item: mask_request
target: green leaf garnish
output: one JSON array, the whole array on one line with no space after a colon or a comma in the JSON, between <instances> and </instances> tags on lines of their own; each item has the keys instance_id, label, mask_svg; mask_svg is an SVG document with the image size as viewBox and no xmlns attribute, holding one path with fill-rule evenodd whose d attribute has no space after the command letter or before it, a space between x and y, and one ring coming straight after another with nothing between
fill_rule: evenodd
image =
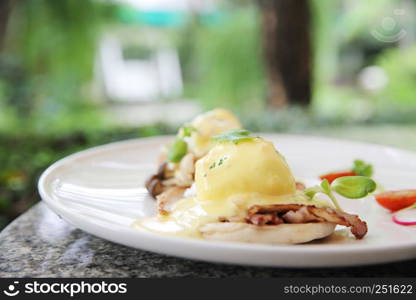
<instances>
[{"instance_id":1,"label":"green leaf garnish","mask_svg":"<svg viewBox=\"0 0 416 300\"><path fill-rule=\"evenodd\" d=\"M235 144L236 144L242 141L252 140L253 139L258 137L256 136L252 136L250 132L248 130L242 129L233 129L235 130L230 130L223 133L219 135L212 137L212 140L216 142L231 142Z\"/></svg>"},{"instance_id":2,"label":"green leaf garnish","mask_svg":"<svg viewBox=\"0 0 416 300\"><path fill-rule=\"evenodd\" d=\"M187 151L187 143L181 138L177 138L171 146L168 153L168 158L167 158L169 162L177 163L181 161L182 158L186 155Z\"/></svg>"},{"instance_id":3,"label":"green leaf garnish","mask_svg":"<svg viewBox=\"0 0 416 300\"><path fill-rule=\"evenodd\" d=\"M330 193L331 188L329 183L327 179L325 179L321 182L320 187L322 188L323 192L327 194Z\"/></svg>"},{"instance_id":4,"label":"green leaf garnish","mask_svg":"<svg viewBox=\"0 0 416 300\"><path fill-rule=\"evenodd\" d=\"M192 133L192 132L196 131L196 128L190 125L186 125L182 127L179 130L179 137L190 137Z\"/></svg>"},{"instance_id":5,"label":"green leaf garnish","mask_svg":"<svg viewBox=\"0 0 416 300\"><path fill-rule=\"evenodd\" d=\"M305 189L304 192L305 195L312 200L317 193L321 193L325 194L330 198L337 210L342 211L343 211L334 195L333 194L330 188L329 182L325 179L326 180L322 181L320 185L318 185L308 188Z\"/></svg>"},{"instance_id":6,"label":"green leaf garnish","mask_svg":"<svg viewBox=\"0 0 416 300\"><path fill-rule=\"evenodd\" d=\"M304 190L304 194L309 198L312 199L317 193L322 192L322 188L319 186L315 186L307 188Z\"/></svg>"},{"instance_id":7,"label":"green leaf garnish","mask_svg":"<svg viewBox=\"0 0 416 300\"><path fill-rule=\"evenodd\" d=\"M362 176L371 177L373 174L373 167L371 164L367 164L367 163L361 160L355 160L354 162L354 166L352 170L355 174Z\"/></svg>"},{"instance_id":8,"label":"green leaf garnish","mask_svg":"<svg viewBox=\"0 0 416 300\"><path fill-rule=\"evenodd\" d=\"M371 178L363 176L344 176L346 177L341 177L334 180L331 185L331 188L339 194L347 198L352 199L357 199L365 197L376 189L376 183Z\"/></svg>"},{"instance_id":9,"label":"green leaf garnish","mask_svg":"<svg viewBox=\"0 0 416 300\"><path fill-rule=\"evenodd\" d=\"M332 191L334 191L343 196L350 199L357 199L365 197L376 189L376 183L370 178L363 176L346 176L335 179L330 185L327 179L324 180L318 185L305 189L304 193L308 198L312 199L317 193L321 193L325 194L330 198L334 205L338 210L343 211Z\"/></svg>"}]
</instances>

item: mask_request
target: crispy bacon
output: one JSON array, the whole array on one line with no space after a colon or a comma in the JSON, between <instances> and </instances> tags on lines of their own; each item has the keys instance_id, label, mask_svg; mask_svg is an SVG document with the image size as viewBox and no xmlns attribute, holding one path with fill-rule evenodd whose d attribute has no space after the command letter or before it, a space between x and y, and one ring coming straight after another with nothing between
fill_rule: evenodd
<instances>
[{"instance_id":1,"label":"crispy bacon","mask_svg":"<svg viewBox=\"0 0 416 300\"><path fill-rule=\"evenodd\" d=\"M263 226L261 225L275 225L282 224L283 222L283 220L278 216L274 214L255 214L251 216L250 216L248 220L251 224Z\"/></svg>"},{"instance_id":2,"label":"crispy bacon","mask_svg":"<svg viewBox=\"0 0 416 300\"><path fill-rule=\"evenodd\" d=\"M354 215L346 213L339 212L339 216L340 214L349 224L353 224L350 227L352 234L358 239L359 239L363 238L366 234L368 230L366 222L362 221L357 215Z\"/></svg>"},{"instance_id":3,"label":"crispy bacon","mask_svg":"<svg viewBox=\"0 0 416 300\"><path fill-rule=\"evenodd\" d=\"M295 224L293 223L328 222L350 227L353 235L358 239L362 239L367 232L367 226L366 222L362 221L358 216L335 210L331 208L320 208L311 205L291 204L276 204L272 205L255 205L249 208L246 222L257 225L277 225L283 223Z\"/></svg>"},{"instance_id":4,"label":"crispy bacon","mask_svg":"<svg viewBox=\"0 0 416 300\"><path fill-rule=\"evenodd\" d=\"M170 165L166 161L161 164L158 169L157 173L151 176L146 180L145 185L150 195L156 200L157 196L174 187L187 188L191 186L194 180L195 166L195 156L191 153L189 153L183 157L180 163L174 166Z\"/></svg>"},{"instance_id":5,"label":"crispy bacon","mask_svg":"<svg viewBox=\"0 0 416 300\"><path fill-rule=\"evenodd\" d=\"M291 223L298 223L317 222L321 222L325 221L324 219L315 215L310 213L307 206L302 206L301 208L296 211L291 210L285 213L282 217L286 222Z\"/></svg>"},{"instance_id":6,"label":"crispy bacon","mask_svg":"<svg viewBox=\"0 0 416 300\"><path fill-rule=\"evenodd\" d=\"M166 178L166 174L165 176L167 166L167 162L163 162L159 167L157 173L151 176L146 180L145 185L146 188L151 196L156 199L156 197L160 194L165 190L163 185L162 183Z\"/></svg>"},{"instance_id":7,"label":"crispy bacon","mask_svg":"<svg viewBox=\"0 0 416 300\"><path fill-rule=\"evenodd\" d=\"M248 210L248 216L250 216L256 214L261 214L274 213L278 214L286 212L291 210L296 211L302 207L304 205L296 204L275 204L271 205L255 205L251 206Z\"/></svg>"}]
</instances>

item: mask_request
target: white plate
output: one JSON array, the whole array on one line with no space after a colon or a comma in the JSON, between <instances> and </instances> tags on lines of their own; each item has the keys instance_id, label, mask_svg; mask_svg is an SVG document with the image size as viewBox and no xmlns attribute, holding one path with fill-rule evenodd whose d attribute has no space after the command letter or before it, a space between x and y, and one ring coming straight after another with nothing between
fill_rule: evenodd
<instances>
[{"instance_id":1,"label":"white plate","mask_svg":"<svg viewBox=\"0 0 416 300\"><path fill-rule=\"evenodd\" d=\"M361 200L340 200L346 211L359 214L368 223L369 231L366 237L359 241L349 238L342 238L345 230L341 230L326 241L302 245L280 246L215 242L166 236L135 230L129 226L135 219L156 213L154 201L148 196L143 184L146 177L156 170L156 160L160 147L172 138L166 137L158 137L120 142L98 147L72 155L54 164L45 171L39 182L39 190L42 197L49 207L71 224L89 233L114 242L133 247L170 255L213 262L264 266L301 267L346 266L387 262L416 258L416 228L395 225L387 211L377 205L373 197ZM284 154L294 173L296 178L309 184L315 183L318 175L333 170L349 168L355 158L360 158L373 163L375 170L375 178L385 189L416 188L416 153L376 145L324 138L289 135L263 135L275 143L278 150Z\"/></svg>"}]
</instances>

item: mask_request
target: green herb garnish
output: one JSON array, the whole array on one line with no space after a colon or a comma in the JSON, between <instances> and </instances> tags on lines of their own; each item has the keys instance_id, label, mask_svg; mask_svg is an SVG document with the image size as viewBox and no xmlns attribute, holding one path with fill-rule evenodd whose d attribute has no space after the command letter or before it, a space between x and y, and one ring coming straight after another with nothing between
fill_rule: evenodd
<instances>
[{"instance_id":1,"label":"green herb garnish","mask_svg":"<svg viewBox=\"0 0 416 300\"><path fill-rule=\"evenodd\" d=\"M213 162L209 167L209 169L213 169L213 168L221 166L227 158L228 157L223 157L221 158L220 158L218 162Z\"/></svg>"},{"instance_id":2,"label":"green herb garnish","mask_svg":"<svg viewBox=\"0 0 416 300\"><path fill-rule=\"evenodd\" d=\"M192 132L196 131L196 128L190 125L186 125L184 126L179 129L179 133L178 136L181 137L190 137L192 133Z\"/></svg>"},{"instance_id":3,"label":"green herb garnish","mask_svg":"<svg viewBox=\"0 0 416 300\"><path fill-rule=\"evenodd\" d=\"M220 159L218 163L218 166L221 166L223 163L227 158L228 157L224 157Z\"/></svg>"},{"instance_id":4,"label":"green herb garnish","mask_svg":"<svg viewBox=\"0 0 416 300\"><path fill-rule=\"evenodd\" d=\"M187 151L187 143L181 138L177 138L171 146L168 153L168 157L167 158L169 162L177 163L181 161L182 158L186 155Z\"/></svg>"},{"instance_id":5,"label":"green herb garnish","mask_svg":"<svg viewBox=\"0 0 416 300\"><path fill-rule=\"evenodd\" d=\"M346 176L335 179L331 184L331 187L334 191L343 196L350 199L359 199L365 197L376 189L376 185L375 181L368 177L364 176Z\"/></svg>"},{"instance_id":6,"label":"green herb garnish","mask_svg":"<svg viewBox=\"0 0 416 300\"><path fill-rule=\"evenodd\" d=\"M361 160L355 160L354 162L354 166L352 170L355 174L362 176L371 177L373 174L373 168L371 164L367 164L367 163Z\"/></svg>"},{"instance_id":7,"label":"green herb garnish","mask_svg":"<svg viewBox=\"0 0 416 300\"><path fill-rule=\"evenodd\" d=\"M248 130L242 129L233 129L235 130L230 130L223 133L219 135L212 137L212 140L216 142L231 142L235 144L236 144L242 141L253 140L251 139L257 138L257 136L253 136Z\"/></svg>"},{"instance_id":8,"label":"green herb garnish","mask_svg":"<svg viewBox=\"0 0 416 300\"><path fill-rule=\"evenodd\" d=\"M335 179L330 185L327 179L324 179L319 185L308 188L304 190L305 195L312 199L317 193L321 193L325 194L330 198L334 205L338 210L343 211L332 191L334 191L343 196L350 199L359 199L365 197L376 189L376 185L375 181L368 177L362 176L345 176Z\"/></svg>"}]
</instances>

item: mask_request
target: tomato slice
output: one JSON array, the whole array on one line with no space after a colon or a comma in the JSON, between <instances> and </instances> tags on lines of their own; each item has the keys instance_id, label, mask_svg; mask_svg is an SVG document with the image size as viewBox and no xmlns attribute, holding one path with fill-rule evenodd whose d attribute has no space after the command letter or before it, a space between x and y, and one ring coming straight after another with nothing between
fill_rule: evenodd
<instances>
[{"instance_id":1,"label":"tomato slice","mask_svg":"<svg viewBox=\"0 0 416 300\"><path fill-rule=\"evenodd\" d=\"M392 211L396 211L408 207L416 202L416 189L408 189L410 190L389 191L383 192L379 194L375 195L376 201L383 207Z\"/></svg>"},{"instance_id":2,"label":"tomato slice","mask_svg":"<svg viewBox=\"0 0 416 300\"><path fill-rule=\"evenodd\" d=\"M356 176L357 174L351 171L345 171L343 172L338 172L330 173L320 176L321 181L322 180L327 179L330 184L331 182L340 177L349 176Z\"/></svg>"}]
</instances>

